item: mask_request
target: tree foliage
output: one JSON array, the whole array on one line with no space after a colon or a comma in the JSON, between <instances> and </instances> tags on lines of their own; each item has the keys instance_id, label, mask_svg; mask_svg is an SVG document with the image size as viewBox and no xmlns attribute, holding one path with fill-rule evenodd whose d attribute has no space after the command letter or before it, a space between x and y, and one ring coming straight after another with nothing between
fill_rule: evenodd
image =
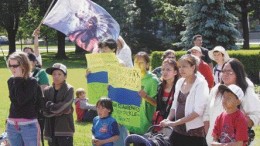
<instances>
[{"instance_id":1,"label":"tree foliage","mask_svg":"<svg viewBox=\"0 0 260 146\"><path fill-rule=\"evenodd\" d=\"M239 21L241 22L243 30L244 45L249 44L247 20L247 11L253 19L260 19L260 1L258 0L201 0L115 0L92 0L107 10L115 19L119 23L121 30L120 36L121 35L132 49L134 53L141 50L144 50L148 52L155 50L164 50L170 48L174 42L181 41L181 45L187 49L191 44L191 38L193 35L198 33L203 35L205 46L211 48L217 45L222 45L229 49L236 49L235 42L239 34L234 25ZM33 31L38 25L48 9L50 4L54 0L0 0L0 28L5 29L8 34L10 52L15 52L15 38L30 38ZM65 36L57 35L56 31L46 26L41 26L41 37L48 40L52 39L61 41ZM240 19L235 19L234 15L239 18ZM62 37L57 40L57 36ZM183 31L181 36L179 33Z\"/></svg>"},{"instance_id":2,"label":"tree foliage","mask_svg":"<svg viewBox=\"0 0 260 146\"><path fill-rule=\"evenodd\" d=\"M184 22L185 26L186 26L186 30L182 32L182 39L181 45L187 49L192 46L192 37L197 34L201 34L203 37L205 47L211 49L215 46L220 45L228 49L237 49L237 46L235 44L236 40L240 34L238 30L235 28L234 24L237 20L235 16L227 11L225 7L224 2L220 0L214 0L216 1L204 2L192 2L185 5L184 9L186 13L186 18Z\"/></svg>"},{"instance_id":3,"label":"tree foliage","mask_svg":"<svg viewBox=\"0 0 260 146\"><path fill-rule=\"evenodd\" d=\"M183 24L184 18L185 17L184 14L181 1L176 1L162 0L160 1L154 0L153 3L155 11L153 18L154 20L158 21L163 25L159 25L157 28L158 30L156 31L161 31L162 33L161 37L163 41L163 43L166 43L167 44L181 39L178 37L181 31L185 30L185 28Z\"/></svg>"},{"instance_id":4,"label":"tree foliage","mask_svg":"<svg viewBox=\"0 0 260 146\"><path fill-rule=\"evenodd\" d=\"M30 5L28 9L27 13L24 14L20 19L20 23L18 31L18 37L21 38L25 39L28 38L32 38L33 31L38 27L42 20L43 16L40 15L40 10L39 6L35 5ZM39 36L45 40L45 41L52 40L56 39L56 31L44 25L42 25L40 29L41 29L41 36Z\"/></svg>"},{"instance_id":5,"label":"tree foliage","mask_svg":"<svg viewBox=\"0 0 260 146\"><path fill-rule=\"evenodd\" d=\"M26 0L0 0L0 26L4 28L6 30L8 34L9 46L9 54L10 54L16 50L15 39L17 32L19 24L19 19L22 14L27 11L28 1Z\"/></svg>"}]
</instances>

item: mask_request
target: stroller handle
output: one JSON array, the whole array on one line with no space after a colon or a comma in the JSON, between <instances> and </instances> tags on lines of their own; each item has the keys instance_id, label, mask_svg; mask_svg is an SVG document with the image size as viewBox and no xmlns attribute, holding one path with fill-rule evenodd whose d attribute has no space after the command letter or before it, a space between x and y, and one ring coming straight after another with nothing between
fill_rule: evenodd
<instances>
[{"instance_id":1,"label":"stroller handle","mask_svg":"<svg viewBox=\"0 0 260 146\"><path fill-rule=\"evenodd\" d=\"M154 128L159 127L161 127L160 125L153 125L149 127L147 131L147 132L151 132ZM173 127L169 126L165 126L167 127L163 127L161 128L167 128L173 130Z\"/></svg>"}]
</instances>

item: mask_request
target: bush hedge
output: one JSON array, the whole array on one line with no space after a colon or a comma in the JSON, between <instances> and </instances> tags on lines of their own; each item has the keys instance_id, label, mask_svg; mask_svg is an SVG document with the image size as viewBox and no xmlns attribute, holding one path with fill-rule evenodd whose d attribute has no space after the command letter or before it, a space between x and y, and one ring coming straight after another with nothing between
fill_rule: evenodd
<instances>
[{"instance_id":1,"label":"bush hedge","mask_svg":"<svg viewBox=\"0 0 260 146\"><path fill-rule=\"evenodd\" d=\"M246 72L248 76L254 83L259 84L260 84L260 50L232 50L227 52L229 54L231 58L236 58L240 60L244 65ZM163 53L163 51L153 51L151 55L151 68L153 69L161 65L162 62L161 57ZM186 54L186 51L177 51L176 54L177 59L181 57L182 55Z\"/></svg>"}]
</instances>

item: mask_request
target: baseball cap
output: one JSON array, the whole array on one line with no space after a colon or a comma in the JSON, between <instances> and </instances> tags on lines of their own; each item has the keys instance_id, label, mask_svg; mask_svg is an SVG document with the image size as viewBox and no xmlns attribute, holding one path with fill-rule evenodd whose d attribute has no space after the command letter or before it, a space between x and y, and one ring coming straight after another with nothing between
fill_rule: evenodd
<instances>
[{"instance_id":1,"label":"baseball cap","mask_svg":"<svg viewBox=\"0 0 260 146\"><path fill-rule=\"evenodd\" d=\"M67 67L64 65L60 63L56 63L54 64L53 65L53 66L46 69L46 72L50 75L52 75L52 72L55 70L61 70L66 76L67 72Z\"/></svg>"},{"instance_id":2,"label":"baseball cap","mask_svg":"<svg viewBox=\"0 0 260 146\"><path fill-rule=\"evenodd\" d=\"M244 93L240 87L234 84L232 84L228 86L222 84L222 86L221 84L218 88L221 93L225 92L223 91L228 91L232 93L240 100L242 100L243 96L244 98Z\"/></svg>"}]
</instances>

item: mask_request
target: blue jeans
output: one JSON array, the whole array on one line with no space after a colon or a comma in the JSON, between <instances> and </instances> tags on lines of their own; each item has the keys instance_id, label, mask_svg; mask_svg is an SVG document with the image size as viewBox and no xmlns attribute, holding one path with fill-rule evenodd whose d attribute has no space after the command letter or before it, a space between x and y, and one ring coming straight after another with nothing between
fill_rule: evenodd
<instances>
[{"instance_id":1,"label":"blue jeans","mask_svg":"<svg viewBox=\"0 0 260 146\"><path fill-rule=\"evenodd\" d=\"M40 146L40 130L38 122L34 123L32 123L25 125L15 125L8 123L7 124L7 133L9 141L11 145L12 146Z\"/></svg>"}]
</instances>

